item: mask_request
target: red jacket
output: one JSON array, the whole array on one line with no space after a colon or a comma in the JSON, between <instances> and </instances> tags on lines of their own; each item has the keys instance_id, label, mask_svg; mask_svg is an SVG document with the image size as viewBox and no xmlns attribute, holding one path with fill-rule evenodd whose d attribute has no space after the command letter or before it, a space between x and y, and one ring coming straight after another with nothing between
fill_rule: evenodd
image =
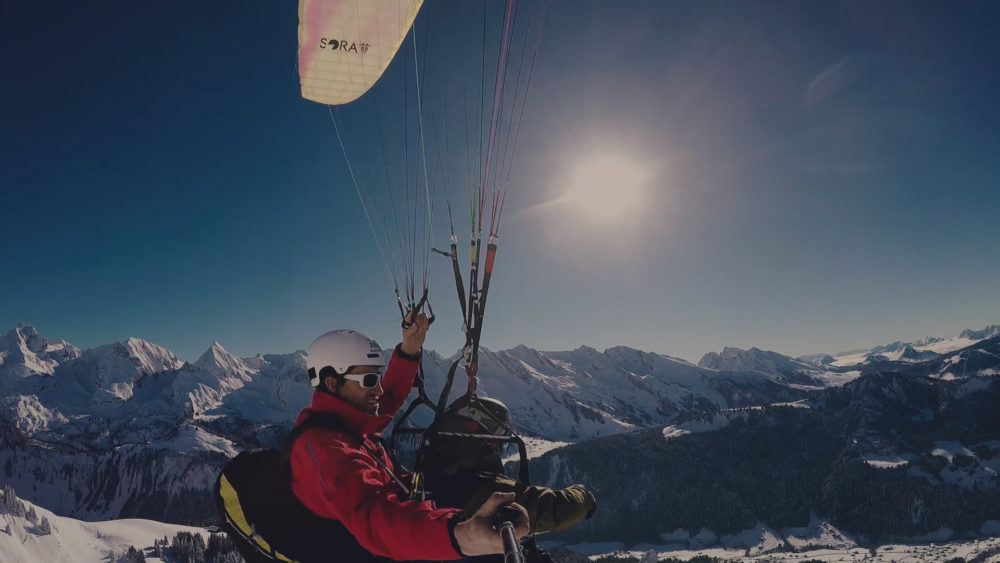
<instances>
[{"instance_id":1,"label":"red jacket","mask_svg":"<svg viewBox=\"0 0 1000 563\"><path fill-rule=\"evenodd\" d=\"M294 442L291 453L292 490L301 502L315 514L341 522L364 549L374 554L396 560L449 560L461 558L452 530L463 512L455 509L438 509L429 501L406 500L387 469L393 467L390 457L375 436L387 427L394 413L400 409L411 389L418 362L401 356L397 346L382 379L383 394L378 416L368 414L326 392L316 391L309 406L302 411L296 421L297 426L313 412L335 413L344 422L347 432L324 428L309 428ZM337 548L331 545L331 556Z\"/></svg>"}]
</instances>

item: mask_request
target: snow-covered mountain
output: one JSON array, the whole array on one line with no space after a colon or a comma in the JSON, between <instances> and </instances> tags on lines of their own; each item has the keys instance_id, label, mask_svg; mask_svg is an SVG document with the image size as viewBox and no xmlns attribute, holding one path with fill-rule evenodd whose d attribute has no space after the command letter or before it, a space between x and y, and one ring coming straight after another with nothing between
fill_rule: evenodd
<instances>
[{"instance_id":1,"label":"snow-covered mountain","mask_svg":"<svg viewBox=\"0 0 1000 563\"><path fill-rule=\"evenodd\" d=\"M775 352L765 351L753 348L747 351L731 347L725 347L721 354L712 352L705 354L698 365L705 368L721 371L738 372L750 372L759 373L778 381L813 387L823 386L823 381L817 377L815 366L802 361L793 359Z\"/></svg>"},{"instance_id":2,"label":"snow-covered mountain","mask_svg":"<svg viewBox=\"0 0 1000 563\"><path fill-rule=\"evenodd\" d=\"M30 499L60 514L87 519L142 517L193 523L212 519L211 506L205 498L222 463L242 448L277 445L310 397L303 351L238 359L216 342L194 363L182 362L166 348L135 338L82 351L64 341L45 338L29 325L19 325L0 339L0 368L6 381L0 396L0 476ZM564 352L544 352L523 346L497 352L484 349L480 352L479 393L502 400L509 406L515 426L525 436L566 443L695 418L723 409L799 400L812 390L841 385L861 375L864 366L817 365L766 351L727 348L720 354L709 354L697 365L667 356L618 346L602 352L586 347ZM907 365L922 366L943 378L984 373L997 369L997 359L972 347ZM426 350L423 361L429 397L436 402L452 359ZM466 379L460 367L451 397L464 392ZM430 409L418 409L411 420L419 425L430 421ZM962 337L971 342L976 332ZM933 344L943 350L943 340Z\"/></svg>"},{"instance_id":3,"label":"snow-covered mountain","mask_svg":"<svg viewBox=\"0 0 1000 563\"><path fill-rule=\"evenodd\" d=\"M1000 325L989 325L981 330L965 329L956 337L943 338L939 337L928 337L912 342L899 341L867 349L847 351L834 354L821 354L802 356L799 360L810 364L844 368L858 366L869 361L900 361L919 362L962 349L981 341L1000 336Z\"/></svg>"},{"instance_id":4,"label":"snow-covered mountain","mask_svg":"<svg viewBox=\"0 0 1000 563\"><path fill-rule=\"evenodd\" d=\"M49 340L42 336L32 326L20 324L7 334L0 337L0 381L6 389L16 379L38 374L51 375L57 366L80 356L81 351L63 340Z\"/></svg>"},{"instance_id":5,"label":"snow-covered mountain","mask_svg":"<svg viewBox=\"0 0 1000 563\"><path fill-rule=\"evenodd\" d=\"M274 443L276 435L283 435L294 415L308 400L311 390L306 382L302 353L239 360L216 344L196 363L181 362L167 349L132 337L124 342L99 346L82 352L66 344L28 347L50 353L41 364L38 351L29 360L46 369L26 374L30 366L6 364L16 376L0 395L0 465L4 482L14 485L30 499L58 513L88 519L146 516L171 521L198 521L209 517L211 508L204 501L222 463L245 446ZM32 328L21 325L4 337L6 360L16 356L26 342L49 342ZM52 350L72 350L57 361Z\"/></svg>"}]
</instances>

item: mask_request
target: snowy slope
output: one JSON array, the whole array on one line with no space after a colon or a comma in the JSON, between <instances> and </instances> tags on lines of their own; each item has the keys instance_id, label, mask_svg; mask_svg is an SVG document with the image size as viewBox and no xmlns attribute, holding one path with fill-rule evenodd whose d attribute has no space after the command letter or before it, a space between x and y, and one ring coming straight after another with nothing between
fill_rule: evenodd
<instances>
[{"instance_id":1,"label":"snowy slope","mask_svg":"<svg viewBox=\"0 0 1000 563\"><path fill-rule=\"evenodd\" d=\"M1000 537L963 542L941 542L941 538L932 538L926 543L889 544L878 548L874 557L871 550L859 547L855 540L828 522L813 517L808 527L772 530L762 525L735 535L719 537L706 530L694 534L681 530L662 534L660 545L580 544L571 546L573 551L593 556L613 553L641 557L651 551L659 556L686 559L701 556L760 561L798 561L808 558L832 561L898 561L903 558L930 561L962 557L967 560L1000 549ZM142 519L128 519L88 522L60 516L40 506L19 499L26 513L34 513L30 519L26 514L16 515L0 506L0 562L97 563L116 561L131 547L141 550L149 563L163 561L152 553L154 540L171 539L179 532L198 534L207 542L210 534L205 528L177 525ZM981 531L985 535L998 535L1000 522L992 522ZM785 554L781 548L781 539L796 551ZM48 533L44 533L39 524L44 520L48 522ZM720 547L705 547L717 543ZM547 542L542 546L551 549Z\"/></svg>"},{"instance_id":2,"label":"snowy slope","mask_svg":"<svg viewBox=\"0 0 1000 563\"><path fill-rule=\"evenodd\" d=\"M628 545L610 542L569 545L571 551L596 559L603 556L631 557L644 562L671 558L686 561L699 557L730 561L773 563L794 563L804 561L823 561L851 563L888 563L905 561L935 563L946 561L978 561L986 563L997 563L1000 559L1000 538L995 530L998 526L994 526L983 532L984 539L948 541L948 529L935 536L904 543L891 543L872 548L854 545L852 539L843 535L829 523L821 522L814 527L783 530L785 542L791 551L784 549L784 544L772 551L764 551L770 545L774 545L773 537L765 531L748 530L740 536L757 540L749 547L739 542L723 546L709 548L672 543ZM542 547L549 547L544 541Z\"/></svg>"},{"instance_id":3,"label":"snowy slope","mask_svg":"<svg viewBox=\"0 0 1000 563\"><path fill-rule=\"evenodd\" d=\"M699 362L699 366L720 371L729 371L733 372L742 371L754 372L773 377L790 383L811 386L820 386L819 381L812 376L815 371L815 366L782 355L775 352L765 351L754 348L746 351L732 347L725 347L721 353L707 353Z\"/></svg>"},{"instance_id":4,"label":"snowy slope","mask_svg":"<svg viewBox=\"0 0 1000 563\"><path fill-rule=\"evenodd\" d=\"M204 528L167 524L149 520L131 519L97 522L85 522L61 516L30 502L21 500L24 510L24 514L17 514L0 505L0 561L7 562L83 563L115 561L131 547L145 551L150 563L162 560L150 555L154 540L161 540L165 537L171 538L181 531L202 535L207 542L209 534Z\"/></svg>"}]
</instances>

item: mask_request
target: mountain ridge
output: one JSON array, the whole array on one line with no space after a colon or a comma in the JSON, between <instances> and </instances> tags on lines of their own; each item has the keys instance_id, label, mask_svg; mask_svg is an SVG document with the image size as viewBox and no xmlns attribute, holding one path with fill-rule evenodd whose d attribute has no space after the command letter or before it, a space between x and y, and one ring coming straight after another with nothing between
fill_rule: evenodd
<instances>
[{"instance_id":1,"label":"mountain ridge","mask_svg":"<svg viewBox=\"0 0 1000 563\"><path fill-rule=\"evenodd\" d=\"M181 362L167 349L135 338L80 351L63 341L47 339L25 325L7 334L4 340L20 347L30 338L33 348L57 359L43 371L13 378L0 397L0 472L31 499L61 514L87 518L139 517L190 523L215 517L199 509L220 465L242 448L276 446L313 394L305 373L305 352L237 358L215 341L197 362ZM721 370L619 345L602 352L583 346L568 352L544 352L521 346L497 352L481 350L479 393L506 402L517 430L526 437L556 443L569 443L715 416L714 412L769 404L802 402L814 391L841 386L863 374L859 367L820 367L772 352L729 348ZM919 363L888 360L873 365L906 369L932 364L941 379L996 369L989 354L972 348ZM423 356L427 393L436 403L453 357L447 358L427 349ZM431 412L426 408L416 411L411 421L420 426L429 422ZM452 397L464 392L463 375L457 375Z\"/></svg>"}]
</instances>

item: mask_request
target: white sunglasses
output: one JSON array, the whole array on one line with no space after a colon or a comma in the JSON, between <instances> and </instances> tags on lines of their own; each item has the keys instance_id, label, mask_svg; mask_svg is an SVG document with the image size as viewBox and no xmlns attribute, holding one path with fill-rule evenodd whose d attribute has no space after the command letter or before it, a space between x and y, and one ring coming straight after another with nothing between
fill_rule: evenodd
<instances>
[{"instance_id":1,"label":"white sunglasses","mask_svg":"<svg viewBox=\"0 0 1000 563\"><path fill-rule=\"evenodd\" d=\"M379 383L381 376L379 373L373 372L367 373L348 373L343 375L344 378L357 382L362 387L368 389L373 388Z\"/></svg>"}]
</instances>

